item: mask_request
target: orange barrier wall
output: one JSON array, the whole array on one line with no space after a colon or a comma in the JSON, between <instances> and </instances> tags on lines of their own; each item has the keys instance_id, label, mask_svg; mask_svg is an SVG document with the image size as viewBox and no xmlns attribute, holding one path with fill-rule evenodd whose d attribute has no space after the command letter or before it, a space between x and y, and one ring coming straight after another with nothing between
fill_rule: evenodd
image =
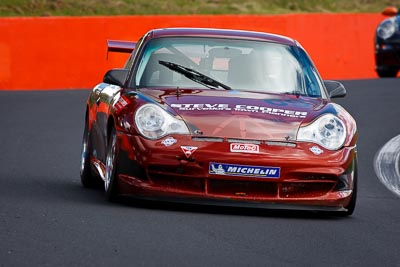
<instances>
[{"instance_id":1,"label":"orange barrier wall","mask_svg":"<svg viewBox=\"0 0 400 267\"><path fill-rule=\"evenodd\" d=\"M324 79L342 79L375 78L373 39L375 28L384 17L378 14L291 14L266 16L256 15L233 15L213 16L209 15L185 16L126 16L104 17L42 17L0 18L0 89L6 90L21 89L50 89L89 88L101 81L104 73L107 69L122 66L126 55L110 54L106 60L106 39L136 40L147 31L153 28L170 27L199 27L232 28L276 33L290 36L298 40L309 53Z\"/></svg>"}]
</instances>

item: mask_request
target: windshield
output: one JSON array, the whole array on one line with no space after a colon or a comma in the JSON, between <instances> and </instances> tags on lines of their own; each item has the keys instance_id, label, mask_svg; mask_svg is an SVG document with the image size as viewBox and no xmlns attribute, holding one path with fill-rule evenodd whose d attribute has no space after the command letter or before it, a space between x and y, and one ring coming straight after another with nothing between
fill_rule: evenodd
<instances>
[{"instance_id":1,"label":"windshield","mask_svg":"<svg viewBox=\"0 0 400 267\"><path fill-rule=\"evenodd\" d=\"M143 88L156 87L202 88L207 87L160 63L160 61L174 63L207 76L222 84L226 85L234 90L275 93L299 94L314 97L321 97L321 82L310 60L303 50L297 47L267 42L231 39L195 37L191 38L183 37L164 37L150 40L144 49L134 81L136 87Z\"/></svg>"}]
</instances>

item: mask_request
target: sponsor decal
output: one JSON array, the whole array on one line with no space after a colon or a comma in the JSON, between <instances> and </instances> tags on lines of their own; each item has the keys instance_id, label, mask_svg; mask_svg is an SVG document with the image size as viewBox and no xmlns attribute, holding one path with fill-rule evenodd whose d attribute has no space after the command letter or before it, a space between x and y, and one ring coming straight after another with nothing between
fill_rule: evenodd
<instances>
[{"instance_id":1,"label":"sponsor decal","mask_svg":"<svg viewBox=\"0 0 400 267\"><path fill-rule=\"evenodd\" d=\"M220 163L210 162L209 165L209 173L211 174L231 176L244 176L248 177L269 178L280 178L280 168L278 167L253 166Z\"/></svg>"},{"instance_id":2,"label":"sponsor decal","mask_svg":"<svg viewBox=\"0 0 400 267\"><path fill-rule=\"evenodd\" d=\"M123 110L129 103L130 102L128 98L124 95L114 104L114 108L117 114L118 113L122 111L120 110Z\"/></svg>"},{"instance_id":3,"label":"sponsor decal","mask_svg":"<svg viewBox=\"0 0 400 267\"><path fill-rule=\"evenodd\" d=\"M181 146L181 148L187 158L191 158L190 157L198 148L199 147L189 146Z\"/></svg>"},{"instance_id":4,"label":"sponsor decal","mask_svg":"<svg viewBox=\"0 0 400 267\"><path fill-rule=\"evenodd\" d=\"M300 111L287 109L277 108L272 108L263 106L243 105L238 104L233 106L233 107L228 104L171 104L171 108L176 108L183 111L232 111L230 110L242 112L260 113L278 116L294 118L305 118L308 113L304 111Z\"/></svg>"},{"instance_id":5,"label":"sponsor decal","mask_svg":"<svg viewBox=\"0 0 400 267\"><path fill-rule=\"evenodd\" d=\"M259 153L259 145L255 144L251 144L235 143L231 143L230 146L230 150L231 152L242 153Z\"/></svg>"},{"instance_id":6,"label":"sponsor decal","mask_svg":"<svg viewBox=\"0 0 400 267\"><path fill-rule=\"evenodd\" d=\"M308 149L313 153L313 154L318 155L322 154L323 152L324 151L317 146L314 146Z\"/></svg>"},{"instance_id":7,"label":"sponsor decal","mask_svg":"<svg viewBox=\"0 0 400 267\"><path fill-rule=\"evenodd\" d=\"M196 110L206 111L219 110L231 110L231 107L230 109L229 104L171 104L172 109L173 108L177 108L180 110L185 110L189 111Z\"/></svg>"},{"instance_id":8,"label":"sponsor decal","mask_svg":"<svg viewBox=\"0 0 400 267\"><path fill-rule=\"evenodd\" d=\"M168 147L176 143L178 141L172 137L169 137L160 142L165 146Z\"/></svg>"}]
</instances>

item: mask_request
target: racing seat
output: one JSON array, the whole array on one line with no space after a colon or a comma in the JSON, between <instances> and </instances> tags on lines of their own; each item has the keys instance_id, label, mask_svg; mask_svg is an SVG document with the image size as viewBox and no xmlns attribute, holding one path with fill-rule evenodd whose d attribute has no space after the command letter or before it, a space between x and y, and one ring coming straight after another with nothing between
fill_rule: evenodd
<instances>
[{"instance_id":1,"label":"racing seat","mask_svg":"<svg viewBox=\"0 0 400 267\"><path fill-rule=\"evenodd\" d=\"M244 54L230 59L229 64L228 79L228 85L233 88L248 89L260 89L265 86L265 82L263 81L261 64L259 64L260 59L258 59L255 55L251 54Z\"/></svg>"}]
</instances>

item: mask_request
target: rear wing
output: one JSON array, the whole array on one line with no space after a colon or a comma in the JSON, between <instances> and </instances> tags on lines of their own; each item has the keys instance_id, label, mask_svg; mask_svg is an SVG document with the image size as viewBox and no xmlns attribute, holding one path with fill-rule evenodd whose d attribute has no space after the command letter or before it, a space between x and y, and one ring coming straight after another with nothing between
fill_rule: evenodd
<instances>
[{"instance_id":1,"label":"rear wing","mask_svg":"<svg viewBox=\"0 0 400 267\"><path fill-rule=\"evenodd\" d=\"M126 53L130 53L135 49L136 43L136 42L129 41L111 40L107 40L107 59L108 57L108 53L111 52Z\"/></svg>"}]
</instances>

